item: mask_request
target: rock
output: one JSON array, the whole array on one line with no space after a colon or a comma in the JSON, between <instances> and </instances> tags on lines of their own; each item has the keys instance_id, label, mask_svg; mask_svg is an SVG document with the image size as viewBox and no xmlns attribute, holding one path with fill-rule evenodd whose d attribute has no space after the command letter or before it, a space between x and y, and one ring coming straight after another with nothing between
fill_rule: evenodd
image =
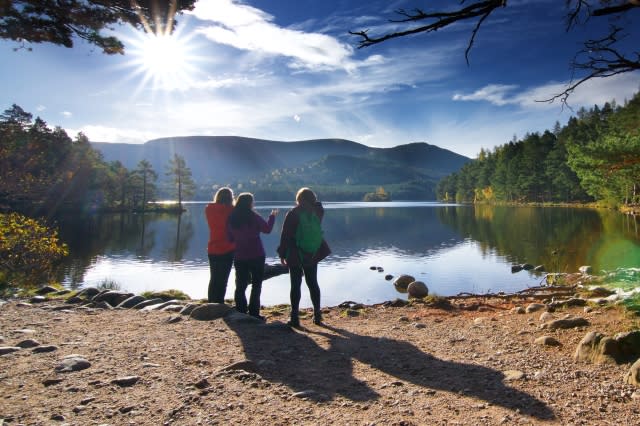
<instances>
[{"instance_id":1,"label":"rock","mask_svg":"<svg viewBox=\"0 0 640 426\"><path fill-rule=\"evenodd\" d=\"M64 415L60 414L52 414L50 418L50 420L57 421L65 421L65 419Z\"/></svg>"},{"instance_id":2,"label":"rock","mask_svg":"<svg viewBox=\"0 0 640 426\"><path fill-rule=\"evenodd\" d=\"M58 292L58 289L54 287L47 285L38 289L35 293L39 295L44 295L50 293Z\"/></svg>"},{"instance_id":3,"label":"rock","mask_svg":"<svg viewBox=\"0 0 640 426\"><path fill-rule=\"evenodd\" d=\"M42 384L46 387L58 384L64 381L64 379L60 378L49 378L42 381Z\"/></svg>"},{"instance_id":4,"label":"rock","mask_svg":"<svg viewBox=\"0 0 640 426\"><path fill-rule=\"evenodd\" d=\"M36 295L38 296L34 296L29 299L29 303L35 304L38 303L43 303L47 301L48 300L47 297L40 295Z\"/></svg>"},{"instance_id":5,"label":"rock","mask_svg":"<svg viewBox=\"0 0 640 426\"><path fill-rule=\"evenodd\" d=\"M17 347L8 347L4 346L6 347L0 347L0 356L8 354L21 350L23 348Z\"/></svg>"},{"instance_id":6,"label":"rock","mask_svg":"<svg viewBox=\"0 0 640 426\"><path fill-rule=\"evenodd\" d=\"M410 297L417 298L423 298L428 296L429 292L428 288L424 282L420 281L414 281L408 285L407 290Z\"/></svg>"},{"instance_id":7,"label":"rock","mask_svg":"<svg viewBox=\"0 0 640 426\"><path fill-rule=\"evenodd\" d=\"M232 308L223 303L208 303L200 305L191 312L190 317L196 320L204 321L208 321L217 319L221 318L230 312Z\"/></svg>"},{"instance_id":8,"label":"rock","mask_svg":"<svg viewBox=\"0 0 640 426\"><path fill-rule=\"evenodd\" d=\"M181 316L174 316L176 315L169 317L166 322L170 324L176 323L181 321L184 318Z\"/></svg>"},{"instance_id":9,"label":"rock","mask_svg":"<svg viewBox=\"0 0 640 426\"><path fill-rule=\"evenodd\" d=\"M198 304L188 303L183 307L179 313L182 315L190 315L193 310L199 306L201 306Z\"/></svg>"},{"instance_id":10,"label":"rock","mask_svg":"<svg viewBox=\"0 0 640 426\"><path fill-rule=\"evenodd\" d=\"M512 265L511 268L511 272L514 273L520 272L523 269L521 265Z\"/></svg>"},{"instance_id":11,"label":"rock","mask_svg":"<svg viewBox=\"0 0 640 426\"><path fill-rule=\"evenodd\" d=\"M579 343L573 358L577 361L591 362L596 364L611 363L616 363L623 362L633 356L630 342L622 344L615 338L607 337L598 332L593 331L586 334L584 338ZM636 354L640 352L640 347L635 348ZM616 336L624 339L626 337ZM640 333L637 331L631 333ZM634 358L638 358L637 354Z\"/></svg>"},{"instance_id":12,"label":"rock","mask_svg":"<svg viewBox=\"0 0 640 426\"><path fill-rule=\"evenodd\" d=\"M80 401L80 405L87 405L97 399L94 397L88 397L86 398L85 398Z\"/></svg>"},{"instance_id":13,"label":"rock","mask_svg":"<svg viewBox=\"0 0 640 426\"><path fill-rule=\"evenodd\" d=\"M135 295L133 293L129 293L120 291L111 290L109 291L103 292L96 295L91 299L95 303L103 301L107 302L110 306L116 306Z\"/></svg>"},{"instance_id":14,"label":"rock","mask_svg":"<svg viewBox=\"0 0 640 426\"><path fill-rule=\"evenodd\" d=\"M586 299L576 298L571 298L566 300L560 300L554 301L548 304L548 307L553 309L564 307L586 306L588 301Z\"/></svg>"},{"instance_id":15,"label":"rock","mask_svg":"<svg viewBox=\"0 0 640 426\"><path fill-rule=\"evenodd\" d=\"M164 302L164 300L160 298L155 298L151 299L148 299L141 302L133 306L132 309L141 309L147 306L152 305L159 304Z\"/></svg>"},{"instance_id":16,"label":"rock","mask_svg":"<svg viewBox=\"0 0 640 426\"><path fill-rule=\"evenodd\" d=\"M97 288L93 287L87 287L78 292L76 295L78 297L89 299L93 298L94 296L100 293L100 292Z\"/></svg>"},{"instance_id":17,"label":"rock","mask_svg":"<svg viewBox=\"0 0 640 426\"><path fill-rule=\"evenodd\" d=\"M385 271L384 270L382 267L378 267L377 270L380 274L381 273Z\"/></svg>"},{"instance_id":18,"label":"rock","mask_svg":"<svg viewBox=\"0 0 640 426\"><path fill-rule=\"evenodd\" d=\"M33 348L40 345L40 344L37 340L33 339L26 339L16 344L17 347L24 348Z\"/></svg>"},{"instance_id":19,"label":"rock","mask_svg":"<svg viewBox=\"0 0 640 426\"><path fill-rule=\"evenodd\" d=\"M591 274L592 272L592 267L590 266L582 266L578 268L578 270L579 272L586 275L587 274Z\"/></svg>"},{"instance_id":20,"label":"rock","mask_svg":"<svg viewBox=\"0 0 640 426\"><path fill-rule=\"evenodd\" d=\"M551 336L542 336L535 339L533 343L544 346L559 346L561 345L559 341L555 338Z\"/></svg>"},{"instance_id":21,"label":"rock","mask_svg":"<svg viewBox=\"0 0 640 426\"><path fill-rule=\"evenodd\" d=\"M253 361L247 360L242 360L244 361L239 361L226 366L220 369L219 371L238 371L240 370L250 372L257 372L257 365Z\"/></svg>"},{"instance_id":22,"label":"rock","mask_svg":"<svg viewBox=\"0 0 640 426\"><path fill-rule=\"evenodd\" d=\"M389 274L388 274L384 276L385 280L389 281L393 279L393 275Z\"/></svg>"},{"instance_id":23,"label":"rock","mask_svg":"<svg viewBox=\"0 0 640 426\"><path fill-rule=\"evenodd\" d=\"M152 305L148 305L141 309L143 311L158 311L168 306L175 305L179 303L177 300L173 299L174 300L164 301L161 303L154 304Z\"/></svg>"},{"instance_id":24,"label":"rock","mask_svg":"<svg viewBox=\"0 0 640 426\"><path fill-rule=\"evenodd\" d=\"M108 303L107 301L102 300L97 302L92 302L93 307L100 309L104 309L109 310L113 309L113 306Z\"/></svg>"},{"instance_id":25,"label":"rock","mask_svg":"<svg viewBox=\"0 0 640 426\"><path fill-rule=\"evenodd\" d=\"M304 390L302 391L296 392L292 394L293 397L302 399L307 398L315 400L327 400L328 398L326 395L313 390Z\"/></svg>"},{"instance_id":26,"label":"rock","mask_svg":"<svg viewBox=\"0 0 640 426\"><path fill-rule=\"evenodd\" d=\"M416 329L425 329L427 326L425 324L421 323L415 323L414 326Z\"/></svg>"},{"instance_id":27,"label":"rock","mask_svg":"<svg viewBox=\"0 0 640 426\"><path fill-rule=\"evenodd\" d=\"M55 368L55 371L60 372L68 372L79 371L90 367L91 363L84 358L78 355L69 355L62 360Z\"/></svg>"},{"instance_id":28,"label":"rock","mask_svg":"<svg viewBox=\"0 0 640 426\"><path fill-rule=\"evenodd\" d=\"M524 308L520 306L517 306L512 309L512 311L513 313L518 314L525 314L526 312L525 308Z\"/></svg>"},{"instance_id":29,"label":"rock","mask_svg":"<svg viewBox=\"0 0 640 426\"><path fill-rule=\"evenodd\" d=\"M539 321L545 323L543 322L548 322L553 320L553 316L551 313L547 312L543 312L540 316Z\"/></svg>"},{"instance_id":30,"label":"rock","mask_svg":"<svg viewBox=\"0 0 640 426\"><path fill-rule=\"evenodd\" d=\"M373 271L377 270L377 266L370 266L369 269Z\"/></svg>"},{"instance_id":31,"label":"rock","mask_svg":"<svg viewBox=\"0 0 640 426\"><path fill-rule=\"evenodd\" d=\"M536 312L541 310L546 309L546 305L537 303L530 303L526 308L526 313L531 313Z\"/></svg>"},{"instance_id":32,"label":"rock","mask_svg":"<svg viewBox=\"0 0 640 426\"><path fill-rule=\"evenodd\" d=\"M140 379L140 377L138 376L123 376L125 377L121 377L111 380L111 383L117 385L121 387L127 387L135 385Z\"/></svg>"},{"instance_id":33,"label":"rock","mask_svg":"<svg viewBox=\"0 0 640 426\"><path fill-rule=\"evenodd\" d=\"M396 299L392 301L387 301L383 303L383 306L386 307L403 307L408 305L409 303L408 301L401 299Z\"/></svg>"},{"instance_id":34,"label":"rock","mask_svg":"<svg viewBox=\"0 0 640 426\"><path fill-rule=\"evenodd\" d=\"M525 378L525 373L521 371L517 370L505 370L507 371L503 371L505 381L509 381L520 380Z\"/></svg>"},{"instance_id":35,"label":"rock","mask_svg":"<svg viewBox=\"0 0 640 426\"><path fill-rule=\"evenodd\" d=\"M35 347L32 349L32 353L43 353L52 352L58 350L58 347L54 345L42 345L40 346Z\"/></svg>"},{"instance_id":36,"label":"rock","mask_svg":"<svg viewBox=\"0 0 640 426\"><path fill-rule=\"evenodd\" d=\"M626 383L640 388L640 358L633 363L628 371L625 375L624 379L624 383Z\"/></svg>"},{"instance_id":37,"label":"rock","mask_svg":"<svg viewBox=\"0 0 640 426\"><path fill-rule=\"evenodd\" d=\"M78 304L84 302L84 301L85 300L78 296L72 296L67 299L66 299L65 303L70 304Z\"/></svg>"},{"instance_id":38,"label":"rock","mask_svg":"<svg viewBox=\"0 0 640 426\"><path fill-rule=\"evenodd\" d=\"M67 289L63 289L54 293L54 295L59 296L65 295L71 292L71 290Z\"/></svg>"},{"instance_id":39,"label":"rock","mask_svg":"<svg viewBox=\"0 0 640 426\"><path fill-rule=\"evenodd\" d=\"M229 323L238 324L247 324L264 325L263 321L253 316L241 313L234 309L228 307L229 309L228 313L224 315L225 321Z\"/></svg>"},{"instance_id":40,"label":"rock","mask_svg":"<svg viewBox=\"0 0 640 426\"><path fill-rule=\"evenodd\" d=\"M161 311L166 312L179 312L183 309L183 305L177 304L171 304L173 305L166 306L160 309Z\"/></svg>"},{"instance_id":41,"label":"rock","mask_svg":"<svg viewBox=\"0 0 640 426\"><path fill-rule=\"evenodd\" d=\"M538 265L532 269L536 272L545 272L546 267L545 269L544 265Z\"/></svg>"},{"instance_id":42,"label":"rock","mask_svg":"<svg viewBox=\"0 0 640 426\"><path fill-rule=\"evenodd\" d=\"M34 334L36 331L32 329L18 329L20 330L15 330L14 333L23 334Z\"/></svg>"},{"instance_id":43,"label":"rock","mask_svg":"<svg viewBox=\"0 0 640 426\"><path fill-rule=\"evenodd\" d=\"M210 383L209 382L206 378L202 378L202 379L192 385L198 389L204 389L210 387Z\"/></svg>"},{"instance_id":44,"label":"rock","mask_svg":"<svg viewBox=\"0 0 640 426\"><path fill-rule=\"evenodd\" d=\"M589 321L584 318L580 317L574 318L568 318L553 320L542 324L540 327L542 329L554 330L559 329L566 329L580 327L589 325Z\"/></svg>"},{"instance_id":45,"label":"rock","mask_svg":"<svg viewBox=\"0 0 640 426\"><path fill-rule=\"evenodd\" d=\"M522 269L528 271L534 269L534 265L527 263L525 263L521 265Z\"/></svg>"},{"instance_id":46,"label":"rock","mask_svg":"<svg viewBox=\"0 0 640 426\"><path fill-rule=\"evenodd\" d=\"M413 276L403 274L398 277L393 283L393 284L397 290L402 292L406 292L409 285L410 284L416 280Z\"/></svg>"},{"instance_id":47,"label":"rock","mask_svg":"<svg viewBox=\"0 0 640 426\"><path fill-rule=\"evenodd\" d=\"M118 308L122 308L129 309L146 300L143 296L138 295L134 295L119 303L116 307Z\"/></svg>"}]
</instances>

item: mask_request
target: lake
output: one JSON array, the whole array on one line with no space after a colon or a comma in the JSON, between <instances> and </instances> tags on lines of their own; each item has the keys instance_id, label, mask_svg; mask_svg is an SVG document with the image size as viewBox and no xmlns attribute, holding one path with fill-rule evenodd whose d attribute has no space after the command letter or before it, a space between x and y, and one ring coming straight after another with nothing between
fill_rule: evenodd
<instances>
[{"instance_id":1,"label":"lake","mask_svg":"<svg viewBox=\"0 0 640 426\"><path fill-rule=\"evenodd\" d=\"M398 292L385 275L409 274L426 283L431 293L444 296L462 293L512 292L539 285L545 274L523 271L512 274L511 265L526 263L543 266L550 272L575 272L581 265L591 265L595 272L640 267L640 218L614 212L575 208L549 207L500 207L445 204L433 202L391 202L385 203L325 203L324 234L334 253L320 264L318 273L323 306L332 306L349 301L371 304L408 296ZM64 283L69 288L99 285L106 280L116 282L122 290L138 293L149 290L179 289L194 299L206 298L209 275L207 252L208 229L204 214L205 203L186 203L186 211L183 215L157 214L116 214L92 216L82 220L71 218L59 221L61 238L69 245L71 253L65 264ZM273 207L281 209L272 234L262 236L268 263L279 262L275 253L285 213L294 203L262 203L256 205L257 211L265 218ZM262 305L288 304L289 294L288 274L263 282ZM234 274L232 270L226 297L233 298ZM310 306L308 292L303 284L302 306ZM369 269L373 266L382 268L383 272Z\"/></svg>"}]
</instances>

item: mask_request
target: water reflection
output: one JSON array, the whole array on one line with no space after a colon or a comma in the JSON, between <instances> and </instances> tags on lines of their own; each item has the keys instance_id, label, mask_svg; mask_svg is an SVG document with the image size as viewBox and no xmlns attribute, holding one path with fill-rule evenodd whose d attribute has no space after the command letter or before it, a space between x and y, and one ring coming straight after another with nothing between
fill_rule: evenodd
<instances>
[{"instance_id":1,"label":"water reflection","mask_svg":"<svg viewBox=\"0 0 640 426\"><path fill-rule=\"evenodd\" d=\"M538 284L541 277L524 272L511 275L510 264L517 263L543 264L550 271L575 271L580 265L591 264L596 270L620 267L637 267L640 263L640 241L638 218L605 211L562 208L464 206L429 203L328 203L324 225L325 235L334 252L322 265L319 273L323 296L323 305L334 305L346 300L374 303L405 296L398 293L384 278L385 274L409 273L426 282L432 291L443 296L463 292L513 291ZM156 214L136 215L105 215L82 218L60 218L61 237L69 244L71 254L60 277L70 287L99 284L104 279L115 280L125 289L136 293L147 290L177 288L196 298L205 297L208 275L206 250L208 231L203 212L204 204L191 204L183 215ZM275 262L280 227L290 204L263 203L258 212L266 215L273 206L281 209L272 235L262 235L268 262ZM288 298L288 276L279 276L265 283L263 304L287 303ZM369 266L382 266L384 274L369 270ZM233 291L233 275L227 296ZM303 298L303 305L308 306L309 301Z\"/></svg>"}]
</instances>

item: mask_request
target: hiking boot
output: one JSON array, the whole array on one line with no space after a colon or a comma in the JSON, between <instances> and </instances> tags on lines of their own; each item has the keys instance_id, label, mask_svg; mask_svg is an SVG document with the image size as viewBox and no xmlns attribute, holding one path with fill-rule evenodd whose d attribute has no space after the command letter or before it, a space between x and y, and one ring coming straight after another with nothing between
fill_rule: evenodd
<instances>
[{"instance_id":1,"label":"hiking boot","mask_svg":"<svg viewBox=\"0 0 640 426\"><path fill-rule=\"evenodd\" d=\"M291 318L286 324L293 328L301 328L300 323L298 318Z\"/></svg>"},{"instance_id":2,"label":"hiking boot","mask_svg":"<svg viewBox=\"0 0 640 426\"><path fill-rule=\"evenodd\" d=\"M322 320L322 316L319 312L318 314L314 314L313 319L313 324L317 325L321 325L323 324Z\"/></svg>"},{"instance_id":3,"label":"hiking boot","mask_svg":"<svg viewBox=\"0 0 640 426\"><path fill-rule=\"evenodd\" d=\"M263 322L266 322L266 317L261 315L250 315L253 317Z\"/></svg>"}]
</instances>

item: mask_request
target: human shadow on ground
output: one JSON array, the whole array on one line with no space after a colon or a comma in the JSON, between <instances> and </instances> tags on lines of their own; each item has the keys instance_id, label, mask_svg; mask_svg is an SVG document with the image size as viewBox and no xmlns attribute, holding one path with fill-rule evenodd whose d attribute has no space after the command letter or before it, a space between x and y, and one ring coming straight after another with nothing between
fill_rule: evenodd
<instances>
[{"instance_id":1,"label":"human shadow on ground","mask_svg":"<svg viewBox=\"0 0 640 426\"><path fill-rule=\"evenodd\" d=\"M553 411L543 402L526 393L504 384L502 373L493 369L478 365L442 360L425 353L409 342L381 337L362 336L339 328L325 326L321 329L294 331L283 323L257 324L243 319L243 314L234 314L223 317L225 321L241 340L246 358L262 378L271 382L284 384L295 392L312 390L307 397L318 400L332 399L339 395L355 401L366 401L378 399L380 395L366 383L353 376L353 361L357 360L389 375L421 387L449 392L479 399L541 420L550 420L555 418ZM309 335L314 334L321 337L322 346Z\"/></svg>"},{"instance_id":2,"label":"human shadow on ground","mask_svg":"<svg viewBox=\"0 0 640 426\"><path fill-rule=\"evenodd\" d=\"M319 401L333 399L338 395L356 401L375 400L380 396L365 383L354 377L351 359L340 352L324 349L304 332L296 331L282 322L256 323L252 318L242 314L232 312L223 318L231 330L233 330L241 340L246 358L250 362L250 368L264 379L273 383L280 383L288 387L294 392L305 392L305 397Z\"/></svg>"},{"instance_id":3,"label":"human shadow on ground","mask_svg":"<svg viewBox=\"0 0 640 426\"><path fill-rule=\"evenodd\" d=\"M443 360L425 353L409 342L381 337L374 337L359 335L339 328L324 326L326 331L311 331L328 339L331 344L327 352L338 353L351 360L357 360L398 379L426 388L444 391L475 398L512 410L518 410L523 414L543 420L555 419L554 413L545 403L526 393L508 386L504 382L504 375L499 371L479 365Z\"/></svg>"}]
</instances>

